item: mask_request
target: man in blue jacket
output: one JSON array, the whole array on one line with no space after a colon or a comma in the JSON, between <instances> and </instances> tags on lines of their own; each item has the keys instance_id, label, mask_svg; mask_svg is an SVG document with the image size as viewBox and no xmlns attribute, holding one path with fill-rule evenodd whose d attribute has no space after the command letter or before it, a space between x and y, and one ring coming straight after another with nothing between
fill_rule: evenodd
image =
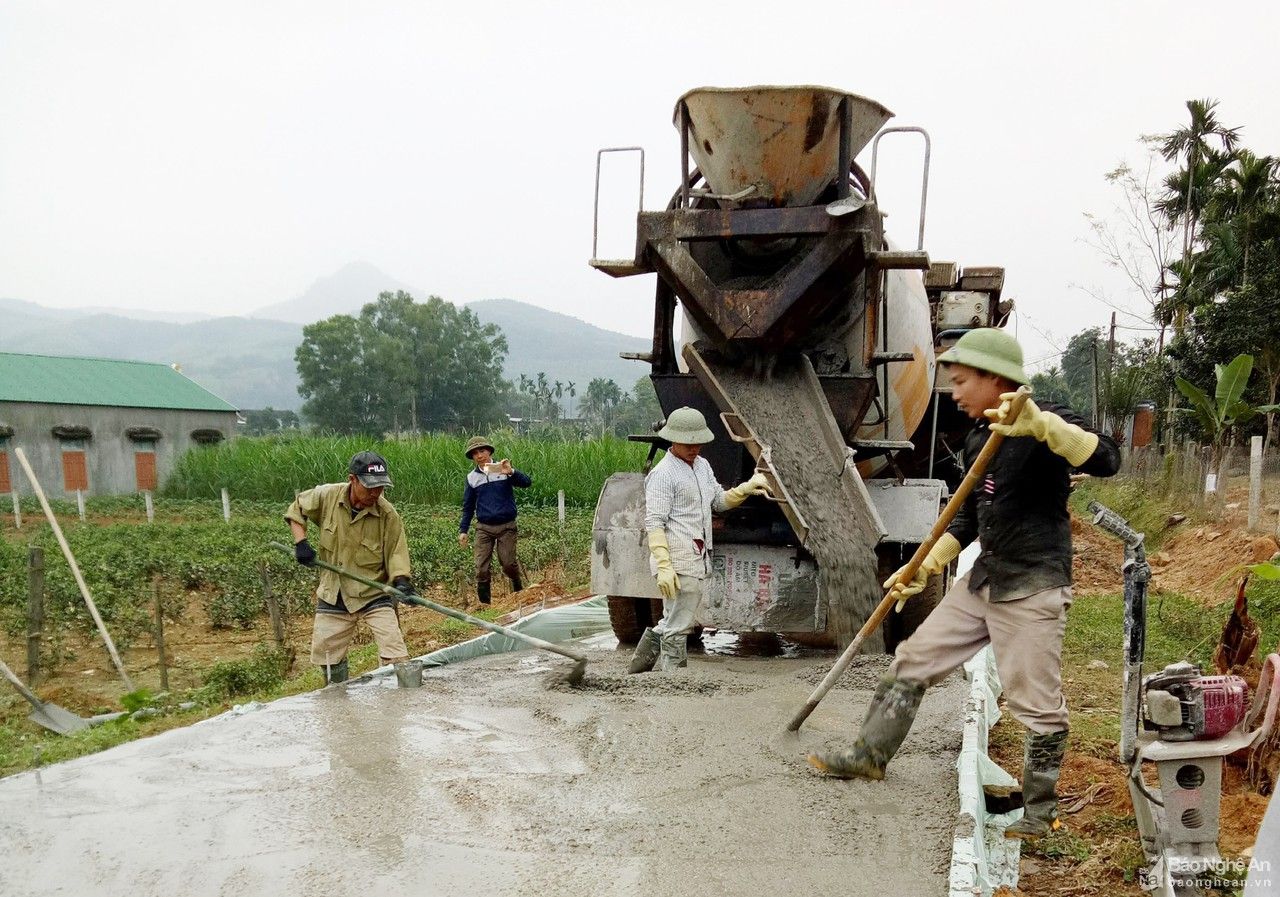
<instances>
[{"instance_id":1,"label":"man in blue jacket","mask_svg":"<svg viewBox=\"0 0 1280 897\"><path fill-rule=\"evenodd\" d=\"M482 437L474 437L467 443L466 454L476 467L467 475L460 525L459 545L465 547L468 543L468 532L474 516L476 523L476 537L473 551L476 567L477 593L480 604L488 605L491 601L491 562L495 547L504 573L510 579L513 592L521 591L523 587L516 550L517 534L517 511L513 487L526 488L531 485L531 477L513 468L509 459L493 462L494 447Z\"/></svg>"}]
</instances>

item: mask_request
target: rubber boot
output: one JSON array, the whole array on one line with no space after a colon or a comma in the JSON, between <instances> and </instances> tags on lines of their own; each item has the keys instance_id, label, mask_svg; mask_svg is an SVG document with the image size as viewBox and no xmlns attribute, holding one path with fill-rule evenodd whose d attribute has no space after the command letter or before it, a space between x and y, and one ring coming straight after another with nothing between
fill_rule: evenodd
<instances>
[{"instance_id":1,"label":"rubber boot","mask_svg":"<svg viewBox=\"0 0 1280 897\"><path fill-rule=\"evenodd\" d=\"M521 577L518 575L514 577L510 577L511 586L511 590L513 593L522 591L524 587L522 581Z\"/></svg>"},{"instance_id":2,"label":"rubber boot","mask_svg":"<svg viewBox=\"0 0 1280 897\"><path fill-rule=\"evenodd\" d=\"M628 669L628 674L637 674L651 671L657 662L660 650L660 638L651 628L646 628L638 641Z\"/></svg>"},{"instance_id":3,"label":"rubber boot","mask_svg":"<svg viewBox=\"0 0 1280 897\"><path fill-rule=\"evenodd\" d=\"M349 677L349 667L347 658L345 656L341 661L336 664L328 665L322 665L321 669L325 677L326 684L334 684L347 681Z\"/></svg>"},{"instance_id":4,"label":"rubber boot","mask_svg":"<svg viewBox=\"0 0 1280 897\"><path fill-rule=\"evenodd\" d=\"M1056 810L1057 806L1056 786L1067 742L1068 730L1045 734L1028 734L1025 741L1022 791L1024 806L1023 817L1006 828L1005 837L1034 840L1049 834L1061 826Z\"/></svg>"},{"instance_id":5,"label":"rubber boot","mask_svg":"<svg viewBox=\"0 0 1280 897\"><path fill-rule=\"evenodd\" d=\"M883 780L887 763L895 754L908 734L926 689L924 683L887 677L880 681L859 734L852 748L843 750L809 754L808 762L826 775L841 778L862 778Z\"/></svg>"},{"instance_id":6,"label":"rubber boot","mask_svg":"<svg viewBox=\"0 0 1280 897\"><path fill-rule=\"evenodd\" d=\"M687 633L664 633L659 636L660 648L658 660L655 669L660 672L670 672L687 667Z\"/></svg>"},{"instance_id":7,"label":"rubber boot","mask_svg":"<svg viewBox=\"0 0 1280 897\"><path fill-rule=\"evenodd\" d=\"M489 605L491 602L491 581L477 581L477 594L480 605Z\"/></svg>"}]
</instances>

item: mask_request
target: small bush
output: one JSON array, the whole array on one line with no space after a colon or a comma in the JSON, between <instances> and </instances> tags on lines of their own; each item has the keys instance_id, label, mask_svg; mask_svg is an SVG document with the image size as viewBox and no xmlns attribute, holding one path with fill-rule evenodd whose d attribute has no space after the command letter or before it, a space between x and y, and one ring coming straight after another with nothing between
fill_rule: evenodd
<instances>
[{"instance_id":1,"label":"small bush","mask_svg":"<svg viewBox=\"0 0 1280 897\"><path fill-rule=\"evenodd\" d=\"M271 690L283 683L289 662L286 653L259 645L252 656L243 660L220 662L213 665L204 676L205 686L229 697L243 696Z\"/></svg>"}]
</instances>

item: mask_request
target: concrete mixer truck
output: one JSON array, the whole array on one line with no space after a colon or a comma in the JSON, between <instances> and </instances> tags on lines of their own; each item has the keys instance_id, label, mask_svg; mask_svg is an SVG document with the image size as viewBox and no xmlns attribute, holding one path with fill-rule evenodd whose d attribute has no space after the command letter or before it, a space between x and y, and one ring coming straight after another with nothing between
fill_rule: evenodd
<instances>
[{"instance_id":1,"label":"concrete mixer truck","mask_svg":"<svg viewBox=\"0 0 1280 897\"><path fill-rule=\"evenodd\" d=\"M931 262L923 244L929 153L928 134L921 128L885 128L893 113L876 101L827 87L696 88L678 99L673 117L682 150L678 187L664 211L638 211L634 258L590 260L592 267L614 277L657 274L652 348L630 357L646 362L664 415L685 404L702 410L717 439L703 450L721 483L736 483L760 470L770 482L773 499L755 498L715 522L711 577L701 622L730 631L779 633L801 642L844 646L883 597L878 584L924 541L957 471L954 452L966 423L949 399L945 373L935 368L935 354L969 328L1003 325L1012 304L1001 300L1004 269ZM592 589L607 596L616 635L628 643L662 613L650 567L643 525L645 473L664 444L652 433L631 436L652 445L644 471L617 473L604 484L593 521ZM913 134L925 143L917 246L905 250L887 241L875 187L881 139L892 134ZM936 604L943 583L936 581L900 615L892 616L870 649L892 649ZM634 150L630 147L602 149L597 157L597 235L601 161L606 153ZM870 173L856 159L870 146Z\"/></svg>"}]
</instances>

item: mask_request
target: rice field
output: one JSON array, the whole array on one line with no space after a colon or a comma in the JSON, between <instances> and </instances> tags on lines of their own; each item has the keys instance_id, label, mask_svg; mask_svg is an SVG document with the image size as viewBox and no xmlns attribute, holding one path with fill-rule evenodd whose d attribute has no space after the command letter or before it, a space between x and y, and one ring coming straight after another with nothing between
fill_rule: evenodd
<instances>
[{"instance_id":1,"label":"rice field","mask_svg":"<svg viewBox=\"0 0 1280 897\"><path fill-rule=\"evenodd\" d=\"M178 499L215 499L225 487L235 499L275 501L290 501L296 492L321 483L344 481L349 458L360 450L375 450L387 459L394 484L387 497L396 503L409 502L434 505L460 504L466 474L472 467L464 455L465 437L441 434L381 442L355 437L242 437L220 445L194 449L184 456L162 486L162 496ZM518 494L521 506L555 506L558 490L564 490L567 505L593 508L604 480L612 473L640 469L648 451L645 445L613 437L565 441L508 436L495 438L495 459L510 458L515 467L531 476L534 485Z\"/></svg>"}]
</instances>

